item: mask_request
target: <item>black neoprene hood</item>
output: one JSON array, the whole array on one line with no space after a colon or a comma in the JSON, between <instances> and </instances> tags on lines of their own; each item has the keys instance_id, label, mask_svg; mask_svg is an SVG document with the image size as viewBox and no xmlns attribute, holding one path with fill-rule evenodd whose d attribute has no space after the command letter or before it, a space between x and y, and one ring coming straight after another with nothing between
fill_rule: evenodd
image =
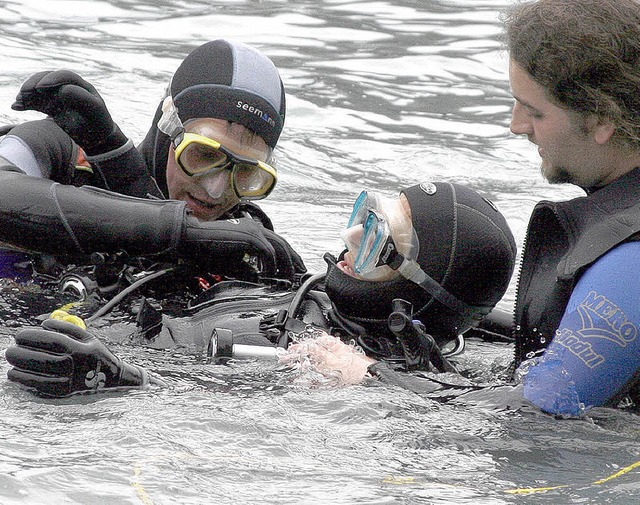
<instances>
[{"instance_id":1,"label":"black neoprene hood","mask_svg":"<svg viewBox=\"0 0 640 505\"><path fill-rule=\"evenodd\" d=\"M483 197L476 191L464 185L444 182L417 184L402 191L407 198L411 208L413 226L419 238L420 248L417 261L427 274L439 282L443 287L468 304L478 306L494 306L503 296L508 286L515 266L516 246L512 233L504 217L490 200Z\"/></svg>"},{"instance_id":2,"label":"black neoprene hood","mask_svg":"<svg viewBox=\"0 0 640 505\"><path fill-rule=\"evenodd\" d=\"M245 44L226 40L215 40L202 45L190 53L175 72L171 82L170 91L179 116L183 123L190 119L208 117L227 120L241 124L261 136L270 147L275 147L284 124L286 106L284 88L278 72L272 61L259 51Z\"/></svg>"},{"instance_id":3,"label":"black neoprene hood","mask_svg":"<svg viewBox=\"0 0 640 505\"><path fill-rule=\"evenodd\" d=\"M407 198L411 209L413 226L419 241L419 253L416 261L425 272L448 292L469 305L492 308L506 292L515 266L516 250L514 238L503 216L492 203L473 190L462 185L445 182L417 184L402 191ZM412 303L415 318L421 320L430 334L442 336L456 336L478 323L466 314L458 313L435 300L429 293L410 280L398 277L388 281L377 282L354 278L337 268L334 261L328 261L326 289L335 310L343 317L375 331L381 331L391 310L391 301L397 297Z\"/></svg>"}]
</instances>

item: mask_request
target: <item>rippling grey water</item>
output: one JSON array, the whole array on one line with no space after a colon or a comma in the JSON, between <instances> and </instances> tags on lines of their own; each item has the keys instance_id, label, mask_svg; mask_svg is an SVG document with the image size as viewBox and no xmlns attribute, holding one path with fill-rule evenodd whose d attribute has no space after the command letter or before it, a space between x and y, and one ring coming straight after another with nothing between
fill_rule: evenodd
<instances>
[{"instance_id":1,"label":"rippling grey water","mask_svg":"<svg viewBox=\"0 0 640 505\"><path fill-rule=\"evenodd\" d=\"M296 385L290 373L263 363L241 363L228 367L205 365L193 357L115 345L113 351L164 376L173 385L169 389L51 401L36 398L7 383L5 359L0 360L0 397L4 407L0 425L0 503L142 503L146 504L201 503L441 503L639 503L640 479L633 464L640 460L639 417L604 409L581 421L557 421L524 406L515 391L501 386L493 377L510 361L511 347L472 342L462 360L479 370L478 377L497 386L444 403L380 384L326 389ZM345 221L353 198L364 186L389 193L418 181L441 178L471 184L496 202L508 219L520 243L532 205L541 198L560 199L578 194L570 188L546 185L539 176L535 150L507 131L511 104L498 17L507 0L300 0L210 1L146 0L94 1L60 0L0 0L0 123L10 123L40 117L35 113L16 113L9 108L20 85L33 72L64 67L75 70L97 86L120 125L136 142L142 139L171 73L190 49L207 40L224 36L241 40L263 49L281 70L288 94L288 116L278 154L281 180L264 206L280 231L290 239L313 272L322 269L321 253L340 250L339 224ZM57 301L43 292L5 292L0 305L0 349L7 349L16 328L53 308ZM549 487L550 491L519 494L513 490ZM500 305L511 308L513 288ZM109 331L125 333L130 329L116 326Z\"/></svg>"}]
</instances>

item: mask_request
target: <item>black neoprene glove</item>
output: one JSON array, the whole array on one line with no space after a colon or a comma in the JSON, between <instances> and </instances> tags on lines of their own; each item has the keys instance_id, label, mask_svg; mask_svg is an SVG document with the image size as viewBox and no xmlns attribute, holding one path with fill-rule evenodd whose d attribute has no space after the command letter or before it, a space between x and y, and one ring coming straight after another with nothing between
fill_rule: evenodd
<instances>
[{"instance_id":1,"label":"black neoprene glove","mask_svg":"<svg viewBox=\"0 0 640 505\"><path fill-rule=\"evenodd\" d=\"M242 261L238 254L252 253L257 255L262 262L260 266L265 277L273 277L277 276L278 256L273 245L274 233L266 229L258 222L251 218L211 221L201 221L188 215L184 221L184 226L182 235L176 247L177 256L186 261L205 267L213 273L220 272L224 274L230 261Z\"/></svg>"},{"instance_id":2,"label":"black neoprene glove","mask_svg":"<svg viewBox=\"0 0 640 505\"><path fill-rule=\"evenodd\" d=\"M301 257L283 237L277 234L274 230L273 223L269 217L258 205L253 202L241 202L236 210L239 213L249 216L263 224L262 234L275 250L276 260L276 272L275 276L280 279L288 279L295 283L301 281L302 277L307 273L307 269Z\"/></svg>"},{"instance_id":3,"label":"black neoprene glove","mask_svg":"<svg viewBox=\"0 0 640 505\"><path fill-rule=\"evenodd\" d=\"M8 133L12 136L17 137L30 148L44 177L65 184L71 184L74 179L78 148L72 139L50 118L40 120L30 121L14 126Z\"/></svg>"},{"instance_id":4,"label":"black neoprene glove","mask_svg":"<svg viewBox=\"0 0 640 505\"><path fill-rule=\"evenodd\" d=\"M9 347L6 352L6 359L13 367L8 372L8 378L37 394L50 397L64 397L77 393L96 392L112 388L144 388L149 382L147 373L143 369L126 363L117 357L98 339L79 326L62 320L48 319L39 327L24 328L16 334L15 345Z\"/></svg>"},{"instance_id":5,"label":"black neoprene glove","mask_svg":"<svg viewBox=\"0 0 640 505\"><path fill-rule=\"evenodd\" d=\"M12 105L12 109L20 111L27 110L37 110L50 116L90 157L112 151L124 145L128 140L113 120L103 99L93 86L74 72L67 70L37 72L25 81Z\"/></svg>"}]
</instances>

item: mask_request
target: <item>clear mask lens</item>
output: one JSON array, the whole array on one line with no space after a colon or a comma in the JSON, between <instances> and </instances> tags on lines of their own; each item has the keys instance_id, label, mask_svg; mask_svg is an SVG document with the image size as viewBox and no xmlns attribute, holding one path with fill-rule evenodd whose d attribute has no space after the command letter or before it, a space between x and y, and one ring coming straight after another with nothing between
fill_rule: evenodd
<instances>
[{"instance_id":1,"label":"clear mask lens","mask_svg":"<svg viewBox=\"0 0 640 505\"><path fill-rule=\"evenodd\" d=\"M195 176L213 171L216 169L225 168L229 163L229 157L223 152L210 146L193 142L187 145L181 152L178 162L186 171Z\"/></svg>"},{"instance_id":2,"label":"clear mask lens","mask_svg":"<svg viewBox=\"0 0 640 505\"><path fill-rule=\"evenodd\" d=\"M362 191L354 203L352 212L347 225L347 228L350 228L358 224L363 224L365 219L368 208L367 201L368 203L368 195L367 191Z\"/></svg>"},{"instance_id":3,"label":"clear mask lens","mask_svg":"<svg viewBox=\"0 0 640 505\"><path fill-rule=\"evenodd\" d=\"M369 210L367 217L363 226L363 235L354 264L354 269L357 273L365 275L375 269L378 265L379 257L384 245L390 237L389 229L385 222L383 217L374 210Z\"/></svg>"},{"instance_id":4,"label":"clear mask lens","mask_svg":"<svg viewBox=\"0 0 640 505\"><path fill-rule=\"evenodd\" d=\"M238 195L245 198L264 195L265 191L270 192L275 185L276 181L276 177L268 171L261 169L259 166L237 163L233 171L233 179L235 188Z\"/></svg>"},{"instance_id":5,"label":"clear mask lens","mask_svg":"<svg viewBox=\"0 0 640 505\"><path fill-rule=\"evenodd\" d=\"M231 170L231 178L234 191L239 198L246 200L255 200L264 198L271 192L277 181L277 172L275 168L259 160L240 156L227 149L215 140L195 133L185 133L175 147L176 162L187 175L195 177L204 177L222 170Z\"/></svg>"}]
</instances>

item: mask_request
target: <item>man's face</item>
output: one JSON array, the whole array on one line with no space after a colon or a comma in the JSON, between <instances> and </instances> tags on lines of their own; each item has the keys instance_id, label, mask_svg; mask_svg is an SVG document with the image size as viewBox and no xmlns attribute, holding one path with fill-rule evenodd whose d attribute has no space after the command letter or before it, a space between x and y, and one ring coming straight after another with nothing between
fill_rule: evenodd
<instances>
[{"instance_id":1,"label":"man's face","mask_svg":"<svg viewBox=\"0 0 640 505\"><path fill-rule=\"evenodd\" d=\"M607 136L603 130L604 126L598 125L595 119L586 121L576 114L553 103L548 97L543 87L534 81L527 72L511 60L510 65L510 81L513 95L515 99L510 129L514 134L527 135L529 141L538 146L538 152L542 160L541 171L544 177L551 183L572 183L584 188L605 185L611 180L612 164L604 147L613 131Z\"/></svg>"},{"instance_id":2,"label":"man's face","mask_svg":"<svg viewBox=\"0 0 640 505\"><path fill-rule=\"evenodd\" d=\"M215 220L240 202L231 185L230 170L225 170L198 177L190 177L182 170L176 161L173 145L171 145L168 156L166 173L169 196L171 199L184 200L192 214L200 220L207 221ZM230 150L239 155L265 161L269 154L269 148L262 138L253 134L243 126L235 123L229 123L225 120L209 118L200 118L188 121L185 125L186 132L195 133L214 139Z\"/></svg>"}]
</instances>

